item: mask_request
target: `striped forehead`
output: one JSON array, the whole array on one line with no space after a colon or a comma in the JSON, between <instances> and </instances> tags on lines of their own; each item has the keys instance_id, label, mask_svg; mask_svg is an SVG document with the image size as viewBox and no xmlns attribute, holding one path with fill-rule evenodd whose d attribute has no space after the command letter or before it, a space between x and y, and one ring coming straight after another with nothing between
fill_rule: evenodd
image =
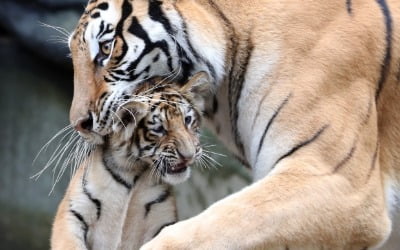
<instances>
[{"instance_id":1,"label":"striped forehead","mask_svg":"<svg viewBox=\"0 0 400 250\"><path fill-rule=\"evenodd\" d=\"M160 93L154 93L153 98L152 105L156 105L156 109L162 112L165 112L170 114L181 115L186 113L191 109L192 109L191 103L183 96L178 92L174 90L172 91L167 89L167 90Z\"/></svg>"},{"instance_id":2,"label":"striped forehead","mask_svg":"<svg viewBox=\"0 0 400 250\"><path fill-rule=\"evenodd\" d=\"M120 11L118 11L119 7L113 1L103 2L99 1L89 6L87 12L89 20L85 31L83 36L89 48L90 56L93 61L99 52L99 42L107 41L113 39L115 35L115 28L117 24L120 17Z\"/></svg>"}]
</instances>

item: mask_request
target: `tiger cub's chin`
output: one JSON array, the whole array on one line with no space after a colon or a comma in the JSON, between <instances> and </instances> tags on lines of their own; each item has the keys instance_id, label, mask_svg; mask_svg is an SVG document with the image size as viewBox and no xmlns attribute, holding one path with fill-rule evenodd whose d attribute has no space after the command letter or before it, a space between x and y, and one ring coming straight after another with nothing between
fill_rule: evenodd
<instances>
[{"instance_id":1,"label":"tiger cub's chin","mask_svg":"<svg viewBox=\"0 0 400 250\"><path fill-rule=\"evenodd\" d=\"M190 177L191 173L191 168L188 166L180 167L177 170L175 166L173 166L169 169L168 169L166 173L162 176L162 180L167 183L173 185L179 184L185 181Z\"/></svg>"}]
</instances>

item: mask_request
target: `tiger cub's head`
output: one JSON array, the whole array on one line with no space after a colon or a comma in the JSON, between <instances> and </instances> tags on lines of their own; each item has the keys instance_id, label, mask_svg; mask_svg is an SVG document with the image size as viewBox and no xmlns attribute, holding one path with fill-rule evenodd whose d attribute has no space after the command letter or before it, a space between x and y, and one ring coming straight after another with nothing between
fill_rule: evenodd
<instances>
[{"instance_id":1,"label":"tiger cub's head","mask_svg":"<svg viewBox=\"0 0 400 250\"><path fill-rule=\"evenodd\" d=\"M119 119L117 132L108 136L104 147L108 147L118 165L131 167L138 162L144 162L151 166L152 172L166 182L172 184L176 184L184 181L191 175L189 166L201 157L202 151L199 141L201 116L200 111L202 104L201 96L207 91L207 83L201 73L196 75L183 87L172 84L158 86L153 83L148 83L139 90L141 95L133 98L120 108L116 114Z\"/></svg>"}]
</instances>

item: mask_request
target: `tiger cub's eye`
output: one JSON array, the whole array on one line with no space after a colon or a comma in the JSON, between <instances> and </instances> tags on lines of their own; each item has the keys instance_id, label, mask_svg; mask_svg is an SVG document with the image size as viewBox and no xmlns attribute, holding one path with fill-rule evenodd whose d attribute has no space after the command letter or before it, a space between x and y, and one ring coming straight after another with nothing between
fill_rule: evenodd
<instances>
[{"instance_id":1,"label":"tiger cub's eye","mask_svg":"<svg viewBox=\"0 0 400 250\"><path fill-rule=\"evenodd\" d=\"M188 125L191 123L192 119L192 117L190 116L186 116L185 119L185 124Z\"/></svg>"}]
</instances>

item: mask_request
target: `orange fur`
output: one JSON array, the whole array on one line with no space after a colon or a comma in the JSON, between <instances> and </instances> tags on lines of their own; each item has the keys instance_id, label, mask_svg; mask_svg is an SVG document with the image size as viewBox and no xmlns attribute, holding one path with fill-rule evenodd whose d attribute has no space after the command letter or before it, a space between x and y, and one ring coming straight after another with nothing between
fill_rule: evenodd
<instances>
[{"instance_id":1,"label":"orange fur","mask_svg":"<svg viewBox=\"0 0 400 250\"><path fill-rule=\"evenodd\" d=\"M378 247L385 242L391 232L390 206L394 203L390 193L395 193L400 179L400 91L398 82L400 54L400 3L395 0L329 0L325 1L261 0L163 0L162 11L175 26L184 21L189 41L202 60L196 61L193 71L207 68L206 60L215 68L207 70L215 84L217 108L210 97L206 102L211 126L226 145L253 169L255 183L237 193L218 202L199 215L167 228L143 249L330 249L362 249ZM76 38L71 45L76 73L75 86L77 90L71 110L71 123L93 108L89 104L93 96L86 88L96 88L96 84L88 86L91 81L102 74L87 71L95 66L86 59L90 54L80 47ZM147 7L155 1L133 0L131 17L136 17L144 28L149 20ZM133 37L135 33L124 30L125 37ZM148 28L146 32L154 36L157 30ZM112 66L112 59L108 66L97 68L98 72ZM141 42L133 39L127 45L132 46ZM123 1L114 1L120 11ZM126 30L132 19L127 18ZM152 68L150 76L158 74Z\"/></svg>"}]
</instances>

